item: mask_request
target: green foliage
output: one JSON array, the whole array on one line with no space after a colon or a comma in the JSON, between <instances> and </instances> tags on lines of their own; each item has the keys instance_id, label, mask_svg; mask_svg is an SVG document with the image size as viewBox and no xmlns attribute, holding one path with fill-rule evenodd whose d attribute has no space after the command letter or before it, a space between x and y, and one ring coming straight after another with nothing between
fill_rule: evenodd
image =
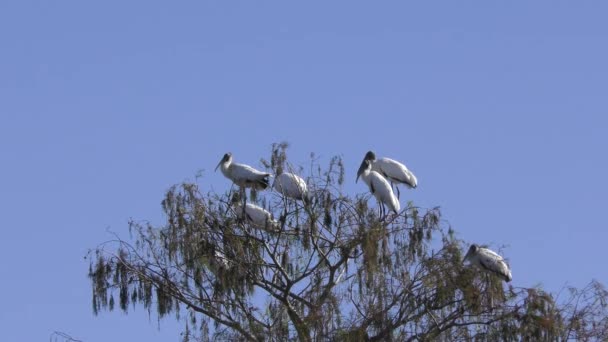
<instances>
[{"instance_id":1,"label":"green foliage","mask_svg":"<svg viewBox=\"0 0 608 342\"><path fill-rule=\"evenodd\" d=\"M198 184L186 183L170 188L161 204L167 221L159 227L143 222L129 222L132 238L128 241L116 236L91 252L89 272L93 293L93 313L119 308L126 313L131 306L140 305L161 317L172 314L185 322L183 341L215 339L226 340L322 340L355 341L360 340L429 341L489 340L494 341L608 339L607 293L599 283L593 282L583 290L571 289L568 298L560 301L542 290L508 287L497 277L462 264L464 242L456 239L453 230L442 221L439 208L423 209L409 203L400 214L381 220L368 195L352 197L343 193L344 167L340 157L333 157L324 171L313 155L307 180L312 199L308 204L283 198L275 192L258 192L258 201L279 218L281 229L275 232L259 229L238 218L232 207L232 194L201 193ZM287 162L287 143L273 145L270 161L262 161L268 170L276 173L300 171Z\"/></svg>"}]
</instances>

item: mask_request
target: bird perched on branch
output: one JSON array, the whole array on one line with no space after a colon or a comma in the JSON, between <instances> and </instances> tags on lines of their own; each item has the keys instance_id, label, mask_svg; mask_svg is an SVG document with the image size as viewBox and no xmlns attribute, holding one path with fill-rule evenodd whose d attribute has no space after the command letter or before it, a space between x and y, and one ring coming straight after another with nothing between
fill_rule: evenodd
<instances>
[{"instance_id":1,"label":"bird perched on branch","mask_svg":"<svg viewBox=\"0 0 608 342\"><path fill-rule=\"evenodd\" d=\"M301 200L306 203L308 200L308 191L306 182L299 176L293 173L284 172L275 177L273 184L273 188L278 192L286 196L297 200Z\"/></svg>"},{"instance_id":2,"label":"bird perched on branch","mask_svg":"<svg viewBox=\"0 0 608 342\"><path fill-rule=\"evenodd\" d=\"M265 209L252 203L242 203L237 192L233 196L232 201L237 217L251 224L256 227L270 232L277 231L280 225L276 220L274 220L271 213Z\"/></svg>"},{"instance_id":3,"label":"bird perched on branch","mask_svg":"<svg viewBox=\"0 0 608 342\"><path fill-rule=\"evenodd\" d=\"M235 163L234 164L232 155L230 152L225 154L216 167L215 171L221 167L221 171L225 177L231 180L235 184L244 188L249 187L258 190L265 190L269 185L269 178L270 174L265 172L259 171L248 165Z\"/></svg>"},{"instance_id":4,"label":"bird perched on branch","mask_svg":"<svg viewBox=\"0 0 608 342\"><path fill-rule=\"evenodd\" d=\"M487 248L480 247L476 244L472 244L469 249L462 262L469 260L468 261L472 264L484 270L495 274L499 276L507 282L512 281L512 275L509 267L502 257L493 251Z\"/></svg>"},{"instance_id":5,"label":"bird perched on branch","mask_svg":"<svg viewBox=\"0 0 608 342\"><path fill-rule=\"evenodd\" d=\"M360 176L364 182L368 185L370 191L378 201L380 206L381 216L385 216L385 210L384 206L386 205L397 215L400 209L400 204L398 198L395 196L389 183L380 173L372 170L372 165L370 160L365 159L358 170L356 181L357 182Z\"/></svg>"},{"instance_id":6,"label":"bird perched on branch","mask_svg":"<svg viewBox=\"0 0 608 342\"><path fill-rule=\"evenodd\" d=\"M372 151L368 151L363 160L369 160L372 164L372 170L378 172L394 185L396 186L397 192L397 196L400 197L399 189L397 185L402 184L406 185L409 188L416 188L418 183L415 175L403 164L395 160L388 158L382 158L376 159L375 153Z\"/></svg>"}]
</instances>

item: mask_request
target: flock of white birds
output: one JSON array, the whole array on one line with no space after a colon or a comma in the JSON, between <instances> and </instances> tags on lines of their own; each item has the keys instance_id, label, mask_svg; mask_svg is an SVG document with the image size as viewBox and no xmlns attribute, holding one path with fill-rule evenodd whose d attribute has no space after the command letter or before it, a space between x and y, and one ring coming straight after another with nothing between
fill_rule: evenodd
<instances>
[{"instance_id":1,"label":"flock of white birds","mask_svg":"<svg viewBox=\"0 0 608 342\"><path fill-rule=\"evenodd\" d=\"M368 187L370 192L377 200L382 218L386 217L386 207L396 215L400 212L399 192L398 186L403 185L411 189L417 188L417 177L402 163L389 158L376 158L374 152L368 151L365 156L357 173L356 183L360 177ZM215 169L220 168L223 175L242 189L249 188L260 190L267 189L270 185L270 173L260 171L248 165L235 163L231 153L226 153L220 161ZM507 282L512 280L510 268L503 258L492 250L472 244L463 260L484 270L497 275ZM240 196L233 196L232 203L236 214L240 219L248 221L254 226L264 230L271 231L279 229L279 223L272 218L272 213L261 207L241 200ZM306 203L310 200L307 184L303 178L296 174L287 171L275 176L272 188L283 196ZM393 186L397 190L397 196L393 191Z\"/></svg>"}]
</instances>

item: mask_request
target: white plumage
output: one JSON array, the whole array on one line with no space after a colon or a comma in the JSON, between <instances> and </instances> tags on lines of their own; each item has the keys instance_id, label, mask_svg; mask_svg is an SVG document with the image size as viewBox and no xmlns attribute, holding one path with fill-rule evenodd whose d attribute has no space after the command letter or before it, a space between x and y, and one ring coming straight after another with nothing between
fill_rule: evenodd
<instances>
[{"instance_id":1,"label":"white plumage","mask_svg":"<svg viewBox=\"0 0 608 342\"><path fill-rule=\"evenodd\" d=\"M403 184L410 188L417 188L417 178L405 165L395 160L388 158L381 158L377 159L373 151L369 151L365 156L364 160L368 160L372 162L372 170L377 172L384 176L389 181L394 184Z\"/></svg>"},{"instance_id":2,"label":"white plumage","mask_svg":"<svg viewBox=\"0 0 608 342\"><path fill-rule=\"evenodd\" d=\"M382 211L385 204L394 212L398 214L400 207L399 201L393 192L390 184L381 174L375 171L372 171L371 161L367 160L364 160L357 174L357 182L360 176L368 186L371 193L373 194L380 204Z\"/></svg>"},{"instance_id":3,"label":"white plumage","mask_svg":"<svg viewBox=\"0 0 608 342\"><path fill-rule=\"evenodd\" d=\"M231 265L229 260L221 251L217 250L215 250L213 261L212 261L214 265L212 266L215 267L225 269L229 269Z\"/></svg>"},{"instance_id":4,"label":"white plumage","mask_svg":"<svg viewBox=\"0 0 608 342\"><path fill-rule=\"evenodd\" d=\"M288 197L298 200L307 201L308 199L307 184L302 178L295 174L291 173L282 173L276 177L273 184L273 188L278 192Z\"/></svg>"},{"instance_id":5,"label":"white plumage","mask_svg":"<svg viewBox=\"0 0 608 342\"><path fill-rule=\"evenodd\" d=\"M217 275L220 270L226 270L230 269L232 265L232 261L220 250L219 251L219 246L206 241L202 241L201 244L201 248L208 261L208 265L210 270Z\"/></svg>"},{"instance_id":6,"label":"white plumage","mask_svg":"<svg viewBox=\"0 0 608 342\"><path fill-rule=\"evenodd\" d=\"M221 171L225 177L231 180L235 184L241 187L248 187L256 189L266 189L269 185L269 178L270 174L257 170L250 166L243 164L233 163L232 153L226 153L216 167L215 170L219 167L221 167Z\"/></svg>"},{"instance_id":7,"label":"white plumage","mask_svg":"<svg viewBox=\"0 0 608 342\"><path fill-rule=\"evenodd\" d=\"M272 218L272 214L263 208L259 206L250 203L246 203L244 210L242 205L239 200L234 203L234 208L236 213L238 217L250 223L256 227L262 229L266 230L271 231L278 229L279 225L277 221Z\"/></svg>"},{"instance_id":8,"label":"white plumage","mask_svg":"<svg viewBox=\"0 0 608 342\"><path fill-rule=\"evenodd\" d=\"M463 261L467 260L472 264L482 269L496 274L509 283L512 279L512 275L509 267L502 257L490 249L477 246L476 244L472 244L469 249Z\"/></svg>"}]
</instances>

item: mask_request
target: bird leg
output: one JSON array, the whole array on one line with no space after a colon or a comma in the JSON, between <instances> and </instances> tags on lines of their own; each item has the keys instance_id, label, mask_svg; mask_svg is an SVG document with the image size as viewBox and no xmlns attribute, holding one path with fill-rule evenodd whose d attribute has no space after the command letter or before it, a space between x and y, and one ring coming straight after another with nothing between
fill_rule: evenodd
<instances>
[{"instance_id":1,"label":"bird leg","mask_svg":"<svg viewBox=\"0 0 608 342\"><path fill-rule=\"evenodd\" d=\"M383 203L379 201L378 204L379 204L380 218L381 221L385 219L385 208Z\"/></svg>"},{"instance_id":2,"label":"bird leg","mask_svg":"<svg viewBox=\"0 0 608 342\"><path fill-rule=\"evenodd\" d=\"M243 187L239 187L239 192L243 200L242 206L243 210L244 211L246 207L246 203L247 199L246 189Z\"/></svg>"},{"instance_id":3,"label":"bird leg","mask_svg":"<svg viewBox=\"0 0 608 342\"><path fill-rule=\"evenodd\" d=\"M398 185L395 185L395 183L391 182L391 185L395 187L397 194L398 199L400 199L400 191Z\"/></svg>"}]
</instances>

